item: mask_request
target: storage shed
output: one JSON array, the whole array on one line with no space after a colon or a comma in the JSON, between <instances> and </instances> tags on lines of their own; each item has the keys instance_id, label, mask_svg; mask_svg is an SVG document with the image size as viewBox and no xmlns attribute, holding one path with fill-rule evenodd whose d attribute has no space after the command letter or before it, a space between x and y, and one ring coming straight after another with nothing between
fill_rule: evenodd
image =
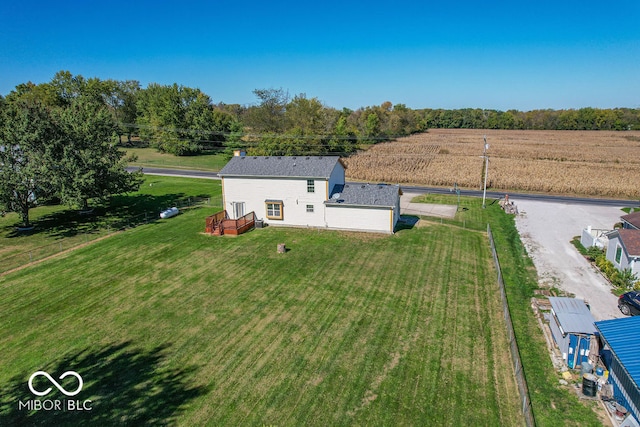
<instances>
[{"instance_id":1,"label":"storage shed","mask_svg":"<svg viewBox=\"0 0 640 427\"><path fill-rule=\"evenodd\" d=\"M640 316L615 319L596 322L595 325L600 334L604 347L601 351L601 356L604 363L609 372L609 382L613 385L614 395L629 411L635 417L636 421L640 420L640 333Z\"/></svg>"},{"instance_id":2,"label":"storage shed","mask_svg":"<svg viewBox=\"0 0 640 427\"><path fill-rule=\"evenodd\" d=\"M548 319L553 338L561 352L562 356L568 367L578 369L583 362L589 362L593 364L596 354L591 354L592 342L595 349L596 343L594 335L597 331L594 324L595 320L585 302L581 299L562 297L550 297L549 299L552 309ZM590 354L593 360L589 360Z\"/></svg>"}]
</instances>

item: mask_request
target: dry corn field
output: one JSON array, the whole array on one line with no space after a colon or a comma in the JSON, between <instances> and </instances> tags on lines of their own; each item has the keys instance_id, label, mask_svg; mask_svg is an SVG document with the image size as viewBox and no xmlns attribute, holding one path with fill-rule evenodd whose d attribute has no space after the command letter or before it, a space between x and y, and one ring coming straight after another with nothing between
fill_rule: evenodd
<instances>
[{"instance_id":1,"label":"dry corn field","mask_svg":"<svg viewBox=\"0 0 640 427\"><path fill-rule=\"evenodd\" d=\"M640 132L588 131L534 131L455 129L434 129L426 133L414 135L386 143L377 144L364 151L345 159L348 179L355 180L453 187L454 182L464 188L477 189L482 187L483 153L483 135L487 137L489 161L488 188L495 190L524 191L636 199L640 197Z\"/></svg>"}]
</instances>

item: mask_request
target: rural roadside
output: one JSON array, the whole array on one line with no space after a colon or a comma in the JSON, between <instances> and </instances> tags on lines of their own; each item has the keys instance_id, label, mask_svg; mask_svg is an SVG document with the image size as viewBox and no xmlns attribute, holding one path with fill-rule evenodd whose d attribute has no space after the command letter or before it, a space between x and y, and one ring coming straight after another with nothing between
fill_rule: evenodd
<instances>
[{"instance_id":1,"label":"rural roadside","mask_svg":"<svg viewBox=\"0 0 640 427\"><path fill-rule=\"evenodd\" d=\"M588 303L596 320L604 320L623 317L617 306L617 297L612 294L609 282L577 250L571 243L572 237L580 235L582 229L588 226L599 229L613 229L613 225L620 221L620 216L624 214L620 207L561 202L519 199L511 195L511 200L518 208L519 213L516 217L516 225L522 241L537 270L539 283L542 288L554 288L571 296L583 299ZM401 209L403 214L451 218L456 214L456 205L440 205L410 202L416 197L424 193L414 192L405 192L401 198Z\"/></svg>"}]
</instances>

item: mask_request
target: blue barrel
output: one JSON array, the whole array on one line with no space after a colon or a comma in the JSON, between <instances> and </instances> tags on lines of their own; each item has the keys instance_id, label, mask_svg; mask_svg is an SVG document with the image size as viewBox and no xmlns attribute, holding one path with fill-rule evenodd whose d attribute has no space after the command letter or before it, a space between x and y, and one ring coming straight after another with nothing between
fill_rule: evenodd
<instances>
[{"instance_id":1,"label":"blue barrel","mask_svg":"<svg viewBox=\"0 0 640 427\"><path fill-rule=\"evenodd\" d=\"M596 375L599 376L603 376L604 372L604 368L600 367L597 367L596 370Z\"/></svg>"}]
</instances>

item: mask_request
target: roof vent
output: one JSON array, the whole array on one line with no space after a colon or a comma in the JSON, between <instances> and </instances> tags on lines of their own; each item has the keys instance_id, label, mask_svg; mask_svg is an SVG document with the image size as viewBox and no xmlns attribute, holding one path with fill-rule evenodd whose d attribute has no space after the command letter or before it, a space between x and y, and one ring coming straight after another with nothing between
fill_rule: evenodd
<instances>
[{"instance_id":1,"label":"roof vent","mask_svg":"<svg viewBox=\"0 0 640 427\"><path fill-rule=\"evenodd\" d=\"M332 199L336 200L340 198L341 194L342 193L336 193L332 195L331 198Z\"/></svg>"}]
</instances>

